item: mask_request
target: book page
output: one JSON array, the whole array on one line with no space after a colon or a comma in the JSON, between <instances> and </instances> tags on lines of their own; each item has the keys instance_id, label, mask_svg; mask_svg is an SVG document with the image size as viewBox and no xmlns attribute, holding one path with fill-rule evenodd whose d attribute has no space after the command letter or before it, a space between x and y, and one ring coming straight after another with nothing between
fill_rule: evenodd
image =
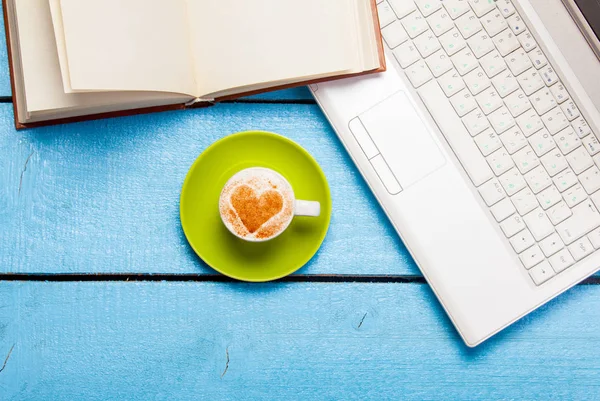
<instances>
[{"instance_id":1,"label":"book page","mask_svg":"<svg viewBox=\"0 0 600 401\"><path fill-rule=\"evenodd\" d=\"M49 0L22 0L15 2L15 36L18 40L21 63L14 63L16 78L17 83L21 81L26 99L21 99L26 107L19 111L34 113L51 113L55 111L70 110L92 110L109 105L117 107L126 106L130 108L161 104L180 103L190 100L190 96L177 94L153 92L128 92L78 93L68 94L64 92L51 16ZM13 53L18 50L14 48ZM17 88L22 85L17 84Z\"/></svg>"},{"instance_id":2,"label":"book page","mask_svg":"<svg viewBox=\"0 0 600 401\"><path fill-rule=\"evenodd\" d=\"M355 2L351 0L187 0L192 51L199 97L227 89L314 76L352 70L361 66L356 33Z\"/></svg>"},{"instance_id":3,"label":"book page","mask_svg":"<svg viewBox=\"0 0 600 401\"><path fill-rule=\"evenodd\" d=\"M70 82L73 91L102 91L133 90L160 91L193 94L196 87L194 76L186 14L187 10L185 0L60 0Z\"/></svg>"}]
</instances>

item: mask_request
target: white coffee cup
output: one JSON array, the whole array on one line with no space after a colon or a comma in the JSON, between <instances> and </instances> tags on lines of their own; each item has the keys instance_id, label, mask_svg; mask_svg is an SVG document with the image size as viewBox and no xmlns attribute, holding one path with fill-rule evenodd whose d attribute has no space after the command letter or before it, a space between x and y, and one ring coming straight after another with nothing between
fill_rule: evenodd
<instances>
[{"instance_id":1,"label":"white coffee cup","mask_svg":"<svg viewBox=\"0 0 600 401\"><path fill-rule=\"evenodd\" d=\"M315 201L297 200L292 187L288 180L280 174L272 169L261 167L253 167L242 170L231 177L224 186L221 192L219 202L219 211L221 219L230 232L240 239L251 242L264 242L275 238L282 234L289 226L295 216L305 216L318 217L320 213L320 203Z\"/></svg>"}]
</instances>

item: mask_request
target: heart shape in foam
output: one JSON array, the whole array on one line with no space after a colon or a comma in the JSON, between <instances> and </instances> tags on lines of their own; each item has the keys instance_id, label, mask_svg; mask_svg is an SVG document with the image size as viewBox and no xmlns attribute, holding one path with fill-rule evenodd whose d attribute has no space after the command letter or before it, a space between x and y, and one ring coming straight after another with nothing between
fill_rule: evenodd
<instances>
[{"instance_id":1,"label":"heart shape in foam","mask_svg":"<svg viewBox=\"0 0 600 401\"><path fill-rule=\"evenodd\" d=\"M284 201L282 195L278 192L274 190L267 190L258 195L255 189L247 185L239 185L233 192L230 199L232 206L242 222L251 234L256 232L262 225L275 216L282 210Z\"/></svg>"}]
</instances>

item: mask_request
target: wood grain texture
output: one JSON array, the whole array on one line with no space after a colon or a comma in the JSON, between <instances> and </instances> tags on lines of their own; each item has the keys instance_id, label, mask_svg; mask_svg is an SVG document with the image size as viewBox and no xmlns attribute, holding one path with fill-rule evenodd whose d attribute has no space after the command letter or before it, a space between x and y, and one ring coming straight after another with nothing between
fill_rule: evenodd
<instances>
[{"instance_id":1,"label":"wood grain texture","mask_svg":"<svg viewBox=\"0 0 600 401\"><path fill-rule=\"evenodd\" d=\"M6 38L4 30L4 18L3 13L0 12L0 20L1 22L0 27L3 31L0 31L0 97L7 96L11 96L12 92L11 88L9 67L7 50L6 43Z\"/></svg>"},{"instance_id":2,"label":"wood grain texture","mask_svg":"<svg viewBox=\"0 0 600 401\"><path fill-rule=\"evenodd\" d=\"M181 186L192 161L210 144L231 133L251 129L260 129L277 132L296 141L310 152L322 166L330 184L334 210L329 233L319 253L300 273L309 274L418 274L418 270L327 122L316 105L295 105L225 104L205 109L161 113L56 126L16 132L11 126L12 105L0 104L0 125L0 272L41 273L215 273L199 260L188 245L180 227L178 203Z\"/></svg>"},{"instance_id":3,"label":"wood grain texture","mask_svg":"<svg viewBox=\"0 0 600 401\"><path fill-rule=\"evenodd\" d=\"M0 283L0 362L14 348L0 377L0 400L229 400L264 399L301 400L317 399L490 400L596 400L600 398L600 286L580 286L476 349L465 348L426 285L382 284L307 284L301 283L260 285L197 283L23 283Z\"/></svg>"}]
</instances>

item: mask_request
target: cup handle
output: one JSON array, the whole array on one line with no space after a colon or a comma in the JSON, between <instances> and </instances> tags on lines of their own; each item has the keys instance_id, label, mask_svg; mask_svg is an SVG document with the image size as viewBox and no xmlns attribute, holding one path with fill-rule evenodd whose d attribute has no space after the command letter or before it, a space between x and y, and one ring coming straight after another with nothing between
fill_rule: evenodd
<instances>
[{"instance_id":1,"label":"cup handle","mask_svg":"<svg viewBox=\"0 0 600 401\"><path fill-rule=\"evenodd\" d=\"M303 216L318 217L320 214L320 203L315 201L296 200L295 205L295 216Z\"/></svg>"}]
</instances>

